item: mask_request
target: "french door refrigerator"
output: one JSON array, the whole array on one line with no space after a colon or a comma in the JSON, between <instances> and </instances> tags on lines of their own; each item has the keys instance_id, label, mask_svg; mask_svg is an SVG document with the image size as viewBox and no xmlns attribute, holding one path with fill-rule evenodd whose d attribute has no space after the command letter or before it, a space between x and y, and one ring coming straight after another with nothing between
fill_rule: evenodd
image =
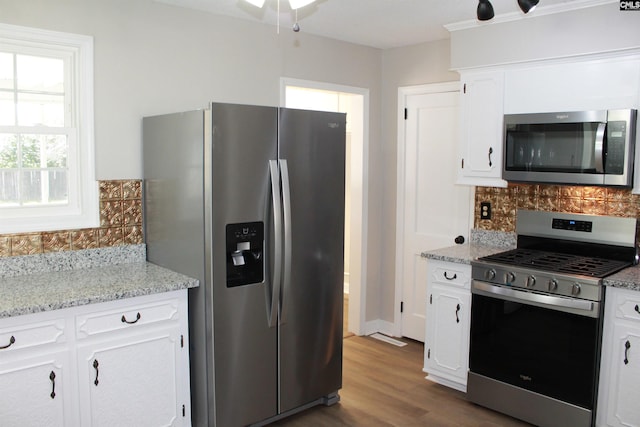
<instances>
[{"instance_id":1,"label":"french door refrigerator","mask_svg":"<svg viewBox=\"0 0 640 427\"><path fill-rule=\"evenodd\" d=\"M143 118L143 141L145 237L149 261L199 279L200 286L189 291L192 425L225 427L265 424L317 404L331 405L339 400L342 377L343 274L345 143L345 114L257 106L213 103L209 109Z\"/></svg>"}]
</instances>

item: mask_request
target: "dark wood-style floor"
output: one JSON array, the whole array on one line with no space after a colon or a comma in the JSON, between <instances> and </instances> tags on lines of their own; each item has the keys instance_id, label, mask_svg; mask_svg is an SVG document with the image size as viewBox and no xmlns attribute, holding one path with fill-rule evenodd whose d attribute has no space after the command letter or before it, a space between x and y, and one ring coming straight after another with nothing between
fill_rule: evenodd
<instances>
[{"instance_id":1,"label":"dark wood-style floor","mask_svg":"<svg viewBox=\"0 0 640 427\"><path fill-rule=\"evenodd\" d=\"M408 346L400 347L368 337L362 337L344 333L343 387L340 391L341 401L330 407L321 406L315 407L273 424L278 426L301 427L365 426L370 427L384 426L473 427L524 427L530 425L465 401L464 394L426 380L423 371L423 343L402 339Z\"/></svg>"}]
</instances>

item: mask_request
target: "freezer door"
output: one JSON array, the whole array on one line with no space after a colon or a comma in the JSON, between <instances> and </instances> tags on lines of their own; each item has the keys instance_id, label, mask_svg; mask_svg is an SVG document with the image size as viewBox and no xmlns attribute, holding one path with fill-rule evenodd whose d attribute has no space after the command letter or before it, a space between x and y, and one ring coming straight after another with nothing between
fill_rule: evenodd
<instances>
[{"instance_id":1,"label":"freezer door","mask_svg":"<svg viewBox=\"0 0 640 427\"><path fill-rule=\"evenodd\" d=\"M211 234L208 240L212 248L212 262L213 345L215 368L215 426L243 426L274 416L277 412L277 328L270 326L269 319L272 286L271 281L272 270L269 266L273 250L273 225L269 161L277 158L277 108L223 104L211 104L211 125L212 139L210 177L210 202L206 208L211 216Z\"/></svg>"},{"instance_id":2,"label":"freezer door","mask_svg":"<svg viewBox=\"0 0 640 427\"><path fill-rule=\"evenodd\" d=\"M281 304L279 368L280 374L280 412L285 412L334 392L341 387L342 365L343 272L345 145L345 114L280 109L280 134L279 157L281 165L285 234L284 264Z\"/></svg>"}]
</instances>

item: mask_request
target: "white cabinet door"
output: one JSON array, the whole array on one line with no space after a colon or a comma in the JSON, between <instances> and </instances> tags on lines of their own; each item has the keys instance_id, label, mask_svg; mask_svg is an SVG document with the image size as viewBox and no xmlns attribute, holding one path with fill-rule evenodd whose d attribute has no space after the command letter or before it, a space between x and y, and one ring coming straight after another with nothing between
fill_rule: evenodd
<instances>
[{"instance_id":1,"label":"white cabinet door","mask_svg":"<svg viewBox=\"0 0 640 427\"><path fill-rule=\"evenodd\" d=\"M429 281L427 287L428 291L426 335L425 344L425 371L429 374L427 378L434 381L462 391L466 391L470 326L471 293L468 287L471 273L470 266L452 263L435 262L430 260L428 270Z\"/></svg>"},{"instance_id":2,"label":"white cabinet door","mask_svg":"<svg viewBox=\"0 0 640 427\"><path fill-rule=\"evenodd\" d=\"M637 402L640 395L640 324L636 329L623 324L617 324L614 329L613 362L610 380L607 425L614 427L640 427L640 407Z\"/></svg>"},{"instance_id":3,"label":"white cabinet door","mask_svg":"<svg viewBox=\"0 0 640 427\"><path fill-rule=\"evenodd\" d=\"M637 400L640 395L640 292L608 287L606 293L605 312L601 366L597 416L597 427L640 427L640 407Z\"/></svg>"},{"instance_id":4,"label":"white cabinet door","mask_svg":"<svg viewBox=\"0 0 640 427\"><path fill-rule=\"evenodd\" d=\"M66 350L42 355L15 358L8 362L0 353L0 426L39 427L44 426L51 427L74 426L73 420L64 418L68 403L73 399L69 396L68 375L74 375L69 369Z\"/></svg>"},{"instance_id":5,"label":"white cabinet door","mask_svg":"<svg viewBox=\"0 0 640 427\"><path fill-rule=\"evenodd\" d=\"M458 183L470 185L506 187L507 183L501 179L503 158L503 98L504 74L501 70L490 72L474 72L461 74L461 115L460 162L458 166Z\"/></svg>"},{"instance_id":6,"label":"white cabinet door","mask_svg":"<svg viewBox=\"0 0 640 427\"><path fill-rule=\"evenodd\" d=\"M178 325L170 325L160 329L148 330L143 334L93 341L79 346L78 355L81 404L81 425L97 427L102 426L107 427L120 425L142 427L177 426L183 424L183 411L179 393L178 381L181 340Z\"/></svg>"}]
</instances>

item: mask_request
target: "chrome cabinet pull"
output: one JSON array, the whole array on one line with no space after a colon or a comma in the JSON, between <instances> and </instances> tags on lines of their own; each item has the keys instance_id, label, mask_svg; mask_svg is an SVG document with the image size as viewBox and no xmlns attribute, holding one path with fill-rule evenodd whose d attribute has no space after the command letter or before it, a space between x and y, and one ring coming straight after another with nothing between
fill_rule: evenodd
<instances>
[{"instance_id":1,"label":"chrome cabinet pull","mask_svg":"<svg viewBox=\"0 0 640 427\"><path fill-rule=\"evenodd\" d=\"M11 345L15 343L15 337L12 335L9 340L9 344L2 346L0 346L0 350L9 348Z\"/></svg>"},{"instance_id":2,"label":"chrome cabinet pull","mask_svg":"<svg viewBox=\"0 0 640 427\"><path fill-rule=\"evenodd\" d=\"M491 159L493 152L493 148L491 147L489 147L488 156L489 162L489 166L492 167L492 157Z\"/></svg>"},{"instance_id":3,"label":"chrome cabinet pull","mask_svg":"<svg viewBox=\"0 0 640 427\"><path fill-rule=\"evenodd\" d=\"M625 365L629 363L628 357L628 353L631 346L630 342L627 340L625 343L625 356L624 361Z\"/></svg>"},{"instance_id":4,"label":"chrome cabinet pull","mask_svg":"<svg viewBox=\"0 0 640 427\"><path fill-rule=\"evenodd\" d=\"M638 304L636 304L634 310L635 308L635 310L639 315L640 313L640 308Z\"/></svg>"},{"instance_id":5,"label":"chrome cabinet pull","mask_svg":"<svg viewBox=\"0 0 640 427\"><path fill-rule=\"evenodd\" d=\"M96 358L93 363L93 367L95 370L95 378L94 382L95 386L98 386L99 382L98 378L99 372L98 365L99 367L99 363Z\"/></svg>"},{"instance_id":6,"label":"chrome cabinet pull","mask_svg":"<svg viewBox=\"0 0 640 427\"><path fill-rule=\"evenodd\" d=\"M128 321L125 316L126 315L122 315L121 320L122 323L133 324L137 323L140 319L141 318L141 314L138 312L134 321Z\"/></svg>"},{"instance_id":7,"label":"chrome cabinet pull","mask_svg":"<svg viewBox=\"0 0 640 427\"><path fill-rule=\"evenodd\" d=\"M457 274L455 272L454 275L451 277L450 278L445 270L444 275L445 279L450 280L455 280L457 278Z\"/></svg>"},{"instance_id":8,"label":"chrome cabinet pull","mask_svg":"<svg viewBox=\"0 0 640 427\"><path fill-rule=\"evenodd\" d=\"M459 319L459 312L461 308L460 304L457 304L456 309L456 313L455 311L456 317L456 321L458 324L460 320Z\"/></svg>"},{"instance_id":9,"label":"chrome cabinet pull","mask_svg":"<svg viewBox=\"0 0 640 427\"><path fill-rule=\"evenodd\" d=\"M55 393L55 380L56 376L54 372L55 371L51 371L49 378L52 384L52 391L50 395L51 398L54 399L56 394Z\"/></svg>"}]
</instances>

